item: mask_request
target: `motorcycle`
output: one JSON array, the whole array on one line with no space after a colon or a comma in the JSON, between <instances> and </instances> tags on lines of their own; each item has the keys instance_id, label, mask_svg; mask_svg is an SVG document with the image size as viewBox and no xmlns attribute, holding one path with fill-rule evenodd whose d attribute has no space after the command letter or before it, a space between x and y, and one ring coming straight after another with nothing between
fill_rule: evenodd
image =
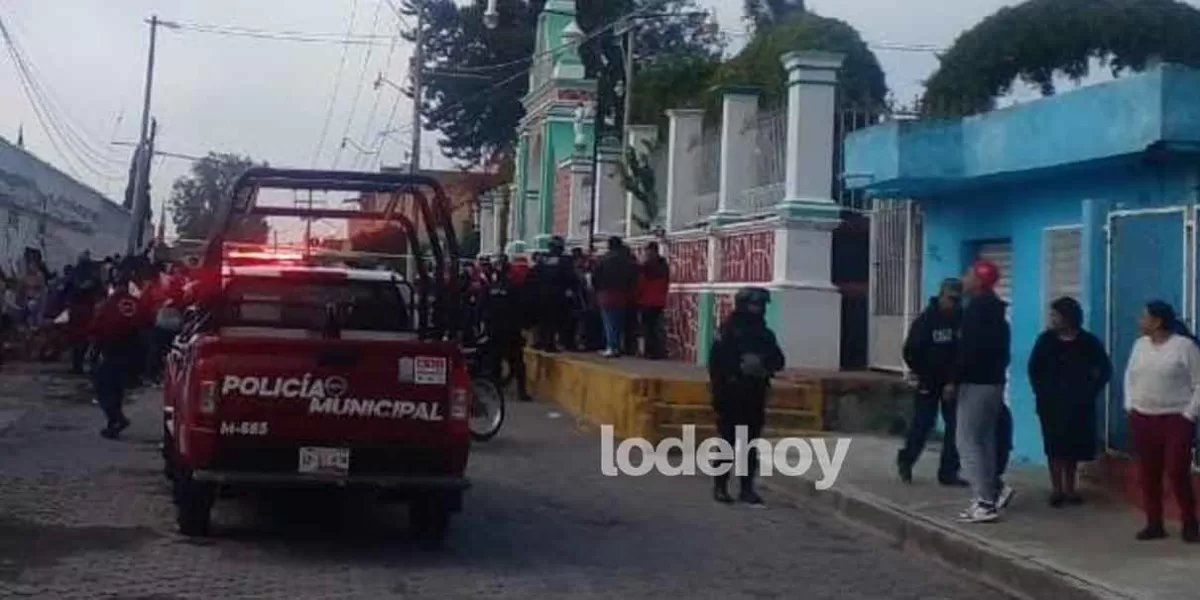
<instances>
[{"instance_id":1,"label":"motorcycle","mask_svg":"<svg viewBox=\"0 0 1200 600\"><path fill-rule=\"evenodd\" d=\"M488 441L497 435L504 421L506 411L505 397L501 375L488 365L494 361L489 360L488 354L492 350L485 344L462 348L471 379L471 390L472 396L469 428L472 439L476 441Z\"/></svg>"}]
</instances>

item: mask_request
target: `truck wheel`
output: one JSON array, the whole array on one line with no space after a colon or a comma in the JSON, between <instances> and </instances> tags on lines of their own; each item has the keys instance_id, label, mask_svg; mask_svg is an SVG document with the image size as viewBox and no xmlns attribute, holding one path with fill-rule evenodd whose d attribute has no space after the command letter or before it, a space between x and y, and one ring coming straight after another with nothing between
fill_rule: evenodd
<instances>
[{"instance_id":1,"label":"truck wheel","mask_svg":"<svg viewBox=\"0 0 1200 600\"><path fill-rule=\"evenodd\" d=\"M432 547L439 547L447 536L452 511L445 503L432 501L418 501L410 505L409 510L411 528L418 541L424 545Z\"/></svg>"},{"instance_id":2,"label":"truck wheel","mask_svg":"<svg viewBox=\"0 0 1200 600\"><path fill-rule=\"evenodd\" d=\"M210 526L211 512L215 499L215 489L210 485L198 483L191 479L190 474L182 472L177 472L174 478L175 500L177 512L177 524L180 534L191 537L200 537L208 535Z\"/></svg>"}]
</instances>

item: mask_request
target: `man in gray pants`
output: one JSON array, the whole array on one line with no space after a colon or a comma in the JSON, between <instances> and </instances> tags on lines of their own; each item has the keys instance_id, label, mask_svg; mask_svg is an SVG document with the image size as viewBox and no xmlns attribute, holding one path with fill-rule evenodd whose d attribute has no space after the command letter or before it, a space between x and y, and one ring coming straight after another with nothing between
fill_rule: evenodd
<instances>
[{"instance_id":1,"label":"man in gray pants","mask_svg":"<svg viewBox=\"0 0 1200 600\"><path fill-rule=\"evenodd\" d=\"M947 386L944 397L955 398L958 404L957 413L956 444L962 463L962 474L970 484L974 497L970 505L958 517L967 522L990 522L999 518L998 505L1006 502L998 483L998 430L1004 409L1004 393L1010 359L1010 331L1006 315L1006 304L995 295L994 288L1000 276L996 264L981 260L974 263L963 279L964 290L969 299L962 318L957 366L953 383Z\"/></svg>"}]
</instances>

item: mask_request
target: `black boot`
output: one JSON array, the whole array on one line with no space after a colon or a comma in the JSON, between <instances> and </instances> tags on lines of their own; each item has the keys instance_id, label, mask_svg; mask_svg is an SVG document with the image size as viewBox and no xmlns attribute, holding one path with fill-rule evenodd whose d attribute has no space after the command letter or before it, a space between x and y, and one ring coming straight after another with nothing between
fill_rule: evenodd
<instances>
[{"instance_id":1,"label":"black boot","mask_svg":"<svg viewBox=\"0 0 1200 600\"><path fill-rule=\"evenodd\" d=\"M1137 533L1135 537L1138 541L1148 541L1162 539L1168 536L1162 523L1149 523L1145 528Z\"/></svg>"},{"instance_id":2,"label":"black boot","mask_svg":"<svg viewBox=\"0 0 1200 600\"><path fill-rule=\"evenodd\" d=\"M734 501L727 490L728 478L727 474L715 477L714 482L713 496L715 501L724 504L730 504Z\"/></svg>"},{"instance_id":3,"label":"black boot","mask_svg":"<svg viewBox=\"0 0 1200 600\"><path fill-rule=\"evenodd\" d=\"M1184 523L1182 530L1182 538L1185 543L1200 543L1200 525L1195 521Z\"/></svg>"},{"instance_id":4,"label":"black boot","mask_svg":"<svg viewBox=\"0 0 1200 600\"><path fill-rule=\"evenodd\" d=\"M913 466L911 462L907 461L902 452L898 455L896 463L898 476L903 483L911 484L913 480Z\"/></svg>"},{"instance_id":5,"label":"black boot","mask_svg":"<svg viewBox=\"0 0 1200 600\"><path fill-rule=\"evenodd\" d=\"M741 487L738 499L740 502L756 506L761 506L764 504L763 500L754 489L753 481L753 477L743 477L741 480Z\"/></svg>"}]
</instances>

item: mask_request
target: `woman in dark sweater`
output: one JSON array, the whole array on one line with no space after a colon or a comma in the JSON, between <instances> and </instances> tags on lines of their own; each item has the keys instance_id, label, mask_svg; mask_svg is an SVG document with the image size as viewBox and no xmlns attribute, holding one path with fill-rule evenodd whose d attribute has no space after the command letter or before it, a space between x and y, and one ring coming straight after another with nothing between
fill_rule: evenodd
<instances>
[{"instance_id":1,"label":"woman in dark sweater","mask_svg":"<svg viewBox=\"0 0 1200 600\"><path fill-rule=\"evenodd\" d=\"M1097 444L1097 398L1111 378L1111 362L1101 342L1092 334L1082 329L1083 314L1080 305L1074 299L1063 297L1050 304L1050 328L1041 334L1037 340L1028 364L1029 378L1034 391L1053 488L1049 503L1056 508L1065 504L1079 504L1083 501L1076 488L1077 466L1079 462L1094 460Z\"/></svg>"}]
</instances>

